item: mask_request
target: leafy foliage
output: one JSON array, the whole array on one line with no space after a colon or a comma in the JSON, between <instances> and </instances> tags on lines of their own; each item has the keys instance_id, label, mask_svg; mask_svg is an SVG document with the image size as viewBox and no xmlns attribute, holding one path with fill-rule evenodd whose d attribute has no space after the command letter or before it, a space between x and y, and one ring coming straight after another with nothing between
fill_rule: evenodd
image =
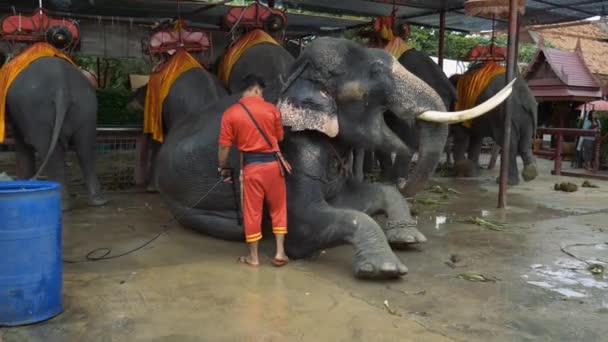
<instances>
[{"instance_id":1,"label":"leafy foliage","mask_svg":"<svg viewBox=\"0 0 608 342\"><path fill-rule=\"evenodd\" d=\"M94 57L77 56L75 59L77 64L85 69L97 72L98 66L99 64L100 73L99 77L103 79L107 68L108 82L104 86L104 88L117 88L130 89L129 78L129 74L148 74L150 71L150 65L143 60L139 59L100 59L98 65L98 59Z\"/></svg>"},{"instance_id":2,"label":"leafy foliage","mask_svg":"<svg viewBox=\"0 0 608 342\"><path fill-rule=\"evenodd\" d=\"M475 35L452 31L446 31L445 40L445 57L449 59L460 60L467 55L472 48L478 45L488 45L491 41L491 37L479 35ZM437 56L439 43L439 31L438 29L412 25L408 43L418 50L423 52L431 56ZM536 45L524 43L519 46L519 62L529 63L532 59L536 51ZM369 39L361 37L361 33L370 30L368 28L345 31L343 37L367 44ZM507 38L504 34L495 38L496 44L503 46L507 46Z\"/></svg>"},{"instance_id":3,"label":"leafy foliage","mask_svg":"<svg viewBox=\"0 0 608 342\"><path fill-rule=\"evenodd\" d=\"M142 113L128 109L127 105L131 101L132 93L130 89L129 74L148 74L150 70L149 66L144 60L126 59L99 59L99 66L102 82L107 67L107 79L105 86L97 91L98 105L98 125L105 126L141 126L143 122L143 118ZM93 57L76 56L75 61L84 69L97 72L98 66L98 59Z\"/></svg>"},{"instance_id":4,"label":"leafy foliage","mask_svg":"<svg viewBox=\"0 0 608 342\"><path fill-rule=\"evenodd\" d=\"M127 106L131 100L132 94L129 89L121 88L108 88L106 89L101 89L97 92L98 104L98 113L97 124L101 126L141 126L143 123L143 117L141 112L130 110Z\"/></svg>"}]
</instances>

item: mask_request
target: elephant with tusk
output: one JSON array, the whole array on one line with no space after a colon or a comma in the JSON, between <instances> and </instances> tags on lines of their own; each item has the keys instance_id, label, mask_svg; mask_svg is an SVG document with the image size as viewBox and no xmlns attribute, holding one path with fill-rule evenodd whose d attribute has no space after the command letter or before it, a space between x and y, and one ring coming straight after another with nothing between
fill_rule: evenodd
<instances>
[{"instance_id":1,"label":"elephant with tusk","mask_svg":"<svg viewBox=\"0 0 608 342\"><path fill-rule=\"evenodd\" d=\"M348 243L354 247L353 271L356 277L376 279L401 277L408 269L392 251L391 247L425 242L426 238L416 229L406 201L394 187L360 182L349 176L348 157L355 148L388 151L403 150L408 148L385 124L382 114L389 109L403 121L426 120L422 135L430 135L447 123L482 115L488 106L457 114L446 112L440 97L426 84L403 68L397 60L382 50L366 48L345 39L319 38L311 43L289 67L287 74L269 83L265 92L266 100L278 104L287 133L280 147L295 171L287 178L288 210L288 234L286 238L286 253L293 259L309 256L322 249ZM219 100L202 109L196 120L180 122L169 131L160 152L157 165L158 185L162 197L181 224L210 236L222 239L240 241L244 239L243 228L236 223L237 211L232 185L218 182L217 167L217 143L222 112L240 98L240 93ZM379 214L387 216L387 224L381 225L371 217ZM238 170L239 156L233 151L230 164ZM427 163L436 164L439 155L426 156L422 148L421 158L432 158ZM492 101L498 103L508 96L508 89ZM259 69L271 67L260 62Z\"/></svg>"},{"instance_id":2,"label":"elephant with tusk","mask_svg":"<svg viewBox=\"0 0 608 342\"><path fill-rule=\"evenodd\" d=\"M531 181L537 177L536 162L532 150L532 146L537 124L537 101L524 80L517 79L511 82L513 89L512 130L511 128L508 179L508 185L518 185L520 180L517 163L517 156L521 157L524 163L524 169L521 174L525 181ZM498 147L502 147L504 136L504 121L506 106L502 105L493 110L488 114L470 121L470 125L452 125L452 130L454 146L454 171L456 176L474 177L480 174L479 160L483 138L492 137ZM504 72L493 78L481 92L475 103L479 103L502 92L501 88L506 84ZM460 75L453 75L450 80L456 85L459 81Z\"/></svg>"}]
</instances>

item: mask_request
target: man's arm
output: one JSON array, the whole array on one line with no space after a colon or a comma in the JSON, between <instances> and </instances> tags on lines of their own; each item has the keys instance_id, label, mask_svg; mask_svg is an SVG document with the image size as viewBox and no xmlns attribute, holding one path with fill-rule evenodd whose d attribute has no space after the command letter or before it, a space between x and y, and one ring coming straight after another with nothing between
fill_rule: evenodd
<instances>
[{"instance_id":1,"label":"man's arm","mask_svg":"<svg viewBox=\"0 0 608 342\"><path fill-rule=\"evenodd\" d=\"M219 137L218 142L218 164L219 168L229 168L229 162L228 162L231 146L233 142L234 136L233 129L231 123L230 117L224 113L221 121L221 125Z\"/></svg>"},{"instance_id":2,"label":"man's arm","mask_svg":"<svg viewBox=\"0 0 608 342\"><path fill-rule=\"evenodd\" d=\"M220 145L218 151L218 162L219 168L228 168L229 166L228 160L230 152L230 147Z\"/></svg>"}]
</instances>

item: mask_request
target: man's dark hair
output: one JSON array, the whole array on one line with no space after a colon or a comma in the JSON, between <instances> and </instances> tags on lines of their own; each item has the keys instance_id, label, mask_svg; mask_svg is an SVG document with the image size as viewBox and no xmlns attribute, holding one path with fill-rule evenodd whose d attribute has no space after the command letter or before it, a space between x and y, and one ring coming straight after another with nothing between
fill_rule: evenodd
<instances>
[{"instance_id":1,"label":"man's dark hair","mask_svg":"<svg viewBox=\"0 0 608 342\"><path fill-rule=\"evenodd\" d=\"M587 120L591 120L595 119L595 114L594 110L590 110L587 117L589 119Z\"/></svg>"},{"instance_id":2,"label":"man's dark hair","mask_svg":"<svg viewBox=\"0 0 608 342\"><path fill-rule=\"evenodd\" d=\"M265 87L265 83L263 79L259 76L254 74L249 74L243 78L241 90L243 92L249 89L257 86L264 90Z\"/></svg>"}]
</instances>

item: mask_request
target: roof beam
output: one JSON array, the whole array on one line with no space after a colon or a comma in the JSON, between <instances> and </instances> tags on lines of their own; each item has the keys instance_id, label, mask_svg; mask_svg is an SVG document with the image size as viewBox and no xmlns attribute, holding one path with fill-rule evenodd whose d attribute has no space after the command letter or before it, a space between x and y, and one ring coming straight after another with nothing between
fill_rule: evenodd
<instances>
[{"instance_id":1,"label":"roof beam","mask_svg":"<svg viewBox=\"0 0 608 342\"><path fill-rule=\"evenodd\" d=\"M530 0L535 2L540 3L551 6L555 8L562 8L567 9L588 15L591 17L598 15L594 13L583 10L567 5L557 4L550 1L544 0ZM578 5L582 5L580 4L575 4Z\"/></svg>"}]
</instances>

